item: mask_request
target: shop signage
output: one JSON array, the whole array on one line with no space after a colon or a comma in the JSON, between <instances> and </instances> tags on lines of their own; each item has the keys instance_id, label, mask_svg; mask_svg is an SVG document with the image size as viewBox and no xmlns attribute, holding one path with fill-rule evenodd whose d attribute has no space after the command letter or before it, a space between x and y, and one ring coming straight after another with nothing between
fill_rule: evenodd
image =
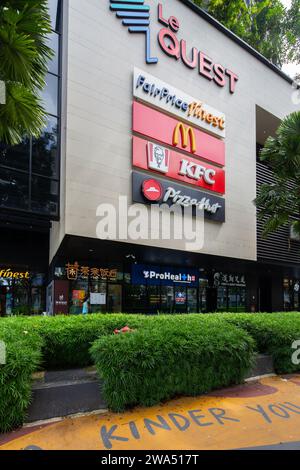
<instances>
[{"instance_id":1,"label":"shop signage","mask_svg":"<svg viewBox=\"0 0 300 470\"><path fill-rule=\"evenodd\" d=\"M205 53L194 46L187 50L187 40L178 38L177 34L180 29L180 22L175 16L167 16L162 4L158 2L158 22L164 26L158 33L158 42L162 50L167 56L183 63L189 70L197 69L199 74L203 77L221 87L229 86L230 93L234 93L239 79L237 74L232 71L228 68L212 59ZM146 45L145 60L147 64L156 64L159 58L151 56L151 40L150 7L146 4L144 0L110 0L110 8L128 29L130 33L137 33L145 35Z\"/></svg>"},{"instance_id":2,"label":"shop signage","mask_svg":"<svg viewBox=\"0 0 300 470\"><path fill-rule=\"evenodd\" d=\"M144 4L144 0L130 0L126 1L122 0L110 0L110 9L116 13L117 18L121 19L123 26L127 26L130 33L135 33L144 34L146 43L145 56L145 60L147 64L153 64L158 62L158 57L151 57L150 17L150 7Z\"/></svg>"},{"instance_id":3,"label":"shop signage","mask_svg":"<svg viewBox=\"0 0 300 470\"><path fill-rule=\"evenodd\" d=\"M195 215L197 211L204 211L204 218L218 222L225 222L225 200L221 197L212 194L208 194L201 191L189 188L169 181L156 178L152 178L147 175L133 171L133 202L146 203L166 204L170 206L174 205L178 205L182 207L192 207Z\"/></svg>"},{"instance_id":4,"label":"shop signage","mask_svg":"<svg viewBox=\"0 0 300 470\"><path fill-rule=\"evenodd\" d=\"M192 124L221 137L225 137L225 115L206 104L201 100L192 97L184 92L177 89L149 74L135 67L133 81L133 94L136 98L144 101L189 122Z\"/></svg>"},{"instance_id":5,"label":"shop signage","mask_svg":"<svg viewBox=\"0 0 300 470\"><path fill-rule=\"evenodd\" d=\"M175 295L175 301L176 305L184 305L186 302L186 293L184 292L176 292Z\"/></svg>"},{"instance_id":6,"label":"shop signage","mask_svg":"<svg viewBox=\"0 0 300 470\"><path fill-rule=\"evenodd\" d=\"M30 274L28 271L24 272L18 272L11 269L0 269L0 278L9 279L28 279L30 278Z\"/></svg>"},{"instance_id":7,"label":"shop signage","mask_svg":"<svg viewBox=\"0 0 300 470\"><path fill-rule=\"evenodd\" d=\"M187 285L195 287L198 285L199 275L197 271L195 270L171 268L167 268L154 266L142 265L138 264L136 265L132 265L132 284L136 284L141 285L141 284L154 285Z\"/></svg>"},{"instance_id":8,"label":"shop signage","mask_svg":"<svg viewBox=\"0 0 300 470\"><path fill-rule=\"evenodd\" d=\"M225 173L223 169L183 154L178 153L164 147L159 144L152 143L137 137L133 137L133 166L146 170L154 171L162 174L172 179L180 181L199 187L223 194L225 193Z\"/></svg>"},{"instance_id":9,"label":"shop signage","mask_svg":"<svg viewBox=\"0 0 300 470\"><path fill-rule=\"evenodd\" d=\"M195 156L216 163L221 166L225 166L225 142L219 139L181 122L171 117L137 102L133 102L133 131L160 142L184 151L191 153Z\"/></svg>"},{"instance_id":10,"label":"shop signage","mask_svg":"<svg viewBox=\"0 0 300 470\"><path fill-rule=\"evenodd\" d=\"M103 268L82 266L77 262L72 263L67 263L66 266L67 279L70 280L84 279L101 280L106 281L108 280L113 281L117 280L118 273L118 269Z\"/></svg>"},{"instance_id":11,"label":"shop signage","mask_svg":"<svg viewBox=\"0 0 300 470\"><path fill-rule=\"evenodd\" d=\"M244 287L246 286L245 275L235 274L226 273L220 272L216 272L214 275L214 287L222 286L237 287Z\"/></svg>"},{"instance_id":12,"label":"shop signage","mask_svg":"<svg viewBox=\"0 0 300 470\"><path fill-rule=\"evenodd\" d=\"M67 314L69 309L69 284L67 281L61 280L58 280L54 281L54 314Z\"/></svg>"}]
</instances>

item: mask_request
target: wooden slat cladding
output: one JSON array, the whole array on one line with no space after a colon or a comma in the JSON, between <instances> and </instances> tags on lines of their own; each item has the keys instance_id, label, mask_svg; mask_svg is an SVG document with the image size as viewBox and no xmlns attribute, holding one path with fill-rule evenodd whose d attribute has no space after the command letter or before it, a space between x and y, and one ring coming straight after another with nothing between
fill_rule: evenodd
<instances>
[{"instance_id":1,"label":"wooden slat cladding","mask_svg":"<svg viewBox=\"0 0 300 470\"><path fill-rule=\"evenodd\" d=\"M296 264L300 263L300 242L290 240L290 229L288 225L280 228L274 233L270 234L267 238L262 238L263 226L263 222L257 219L257 256L259 260L279 261L280 262ZM257 190L261 184L274 182L274 178L272 170L265 164L257 162ZM287 185L290 190L294 190L294 186L292 183Z\"/></svg>"}]
</instances>

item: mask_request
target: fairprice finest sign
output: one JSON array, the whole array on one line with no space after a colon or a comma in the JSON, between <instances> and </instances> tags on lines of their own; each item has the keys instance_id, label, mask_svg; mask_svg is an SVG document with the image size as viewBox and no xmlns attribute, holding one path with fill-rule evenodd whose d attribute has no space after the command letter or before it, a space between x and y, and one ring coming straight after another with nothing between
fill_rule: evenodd
<instances>
[{"instance_id":1,"label":"fairprice finest sign","mask_svg":"<svg viewBox=\"0 0 300 470\"><path fill-rule=\"evenodd\" d=\"M206 219L218 222L225 222L225 200L221 197L205 193L199 190L192 189L172 182L133 171L132 177L133 193L133 201L138 203L149 204L166 204L170 206L174 205L178 205L182 207L192 207L194 214L198 211L203 212Z\"/></svg>"},{"instance_id":2,"label":"fairprice finest sign","mask_svg":"<svg viewBox=\"0 0 300 470\"><path fill-rule=\"evenodd\" d=\"M226 133L225 126L226 120L225 115L221 112L208 105L198 98L195 98L155 77L135 67L133 79L133 94L135 98L146 102L189 122L203 129L220 137L225 137Z\"/></svg>"}]
</instances>

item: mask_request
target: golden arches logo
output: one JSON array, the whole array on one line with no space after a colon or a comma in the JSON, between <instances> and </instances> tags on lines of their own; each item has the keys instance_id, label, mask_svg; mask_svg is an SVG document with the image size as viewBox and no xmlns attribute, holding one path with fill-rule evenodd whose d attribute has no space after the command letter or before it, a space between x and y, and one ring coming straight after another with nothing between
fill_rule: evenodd
<instances>
[{"instance_id":1,"label":"golden arches logo","mask_svg":"<svg viewBox=\"0 0 300 470\"><path fill-rule=\"evenodd\" d=\"M196 144L196 140L195 133L192 127L188 126L185 126L182 122L178 122L174 130L173 137L173 144L174 146L178 146L179 142L179 136L181 136L182 147L187 149L188 145L188 141L190 141L190 146L192 154L193 153L195 153L197 149Z\"/></svg>"}]
</instances>

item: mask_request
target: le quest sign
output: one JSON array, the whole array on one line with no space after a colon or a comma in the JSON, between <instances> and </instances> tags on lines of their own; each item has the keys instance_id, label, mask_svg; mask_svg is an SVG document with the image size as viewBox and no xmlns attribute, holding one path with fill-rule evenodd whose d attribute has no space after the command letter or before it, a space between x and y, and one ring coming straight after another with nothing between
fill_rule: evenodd
<instances>
[{"instance_id":1,"label":"le quest sign","mask_svg":"<svg viewBox=\"0 0 300 470\"><path fill-rule=\"evenodd\" d=\"M200 76L222 88L228 86L229 90L231 94L235 93L237 83L239 79L238 75L228 67L212 59L204 52L194 45L188 48L187 44L187 40L182 37L180 33L180 23L177 17L170 14L173 2L167 2L166 6L158 3L157 20L163 27L159 32L157 37L160 48L165 54L171 58L181 62L190 70L197 69ZM117 17L128 29L130 33L144 34L146 43L145 54L145 60L147 64L157 64L160 58L151 56L152 43L151 34L151 8L142 0L130 0L126 1L110 0L110 9L115 12Z\"/></svg>"}]
</instances>

